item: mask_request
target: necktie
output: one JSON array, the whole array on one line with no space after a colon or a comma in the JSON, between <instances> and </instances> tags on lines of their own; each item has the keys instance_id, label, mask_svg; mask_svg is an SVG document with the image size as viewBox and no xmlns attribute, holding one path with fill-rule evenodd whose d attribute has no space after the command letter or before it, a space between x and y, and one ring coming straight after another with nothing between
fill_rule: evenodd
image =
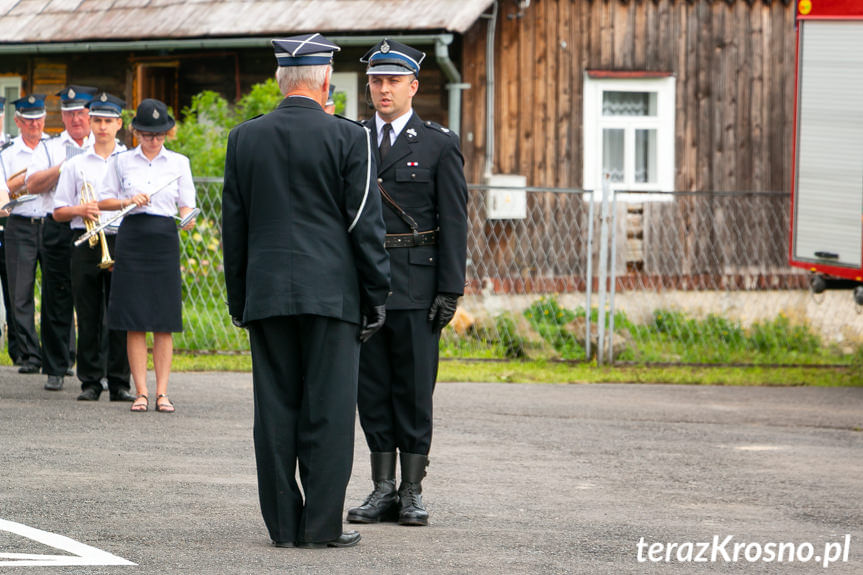
<instances>
[{"instance_id":1,"label":"necktie","mask_svg":"<svg viewBox=\"0 0 863 575\"><path fill-rule=\"evenodd\" d=\"M381 160L383 160L391 149L391 138L390 134L392 130L392 127L390 123L386 123L383 127L382 132L382 140L379 147Z\"/></svg>"}]
</instances>

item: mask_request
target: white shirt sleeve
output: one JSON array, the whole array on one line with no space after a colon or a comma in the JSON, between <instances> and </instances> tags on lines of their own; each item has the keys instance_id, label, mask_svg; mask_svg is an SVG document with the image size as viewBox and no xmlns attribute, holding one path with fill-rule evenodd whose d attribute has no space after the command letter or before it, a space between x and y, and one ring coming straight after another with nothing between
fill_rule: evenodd
<instances>
[{"instance_id":1,"label":"white shirt sleeve","mask_svg":"<svg viewBox=\"0 0 863 575\"><path fill-rule=\"evenodd\" d=\"M81 184L78 174L80 167L76 157L70 160L65 163L59 177L53 199L53 209L71 206L78 204L78 191Z\"/></svg>"},{"instance_id":2,"label":"white shirt sleeve","mask_svg":"<svg viewBox=\"0 0 863 575\"><path fill-rule=\"evenodd\" d=\"M196 206L196 195L194 183L190 167L190 161L186 156L179 155L182 162L181 169L181 176L178 183L179 194L177 206L193 208Z\"/></svg>"}]
</instances>

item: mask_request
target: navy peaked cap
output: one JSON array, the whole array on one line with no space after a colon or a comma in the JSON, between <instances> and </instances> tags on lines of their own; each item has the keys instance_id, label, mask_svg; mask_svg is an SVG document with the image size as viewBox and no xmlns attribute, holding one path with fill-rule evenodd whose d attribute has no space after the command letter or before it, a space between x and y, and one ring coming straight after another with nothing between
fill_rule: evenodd
<instances>
[{"instance_id":1,"label":"navy peaked cap","mask_svg":"<svg viewBox=\"0 0 863 575\"><path fill-rule=\"evenodd\" d=\"M67 111L83 109L86 105L94 96L99 91L95 87L76 85L70 85L55 94L61 98L61 110Z\"/></svg>"},{"instance_id":2,"label":"navy peaked cap","mask_svg":"<svg viewBox=\"0 0 863 575\"><path fill-rule=\"evenodd\" d=\"M117 118L121 117L122 111L126 103L125 101L115 96L103 91L95 96L87 105L90 111L90 116L100 117Z\"/></svg>"},{"instance_id":3,"label":"navy peaked cap","mask_svg":"<svg viewBox=\"0 0 863 575\"><path fill-rule=\"evenodd\" d=\"M12 102L18 115L24 118L31 119L37 119L45 116L45 94L31 94Z\"/></svg>"},{"instance_id":4,"label":"navy peaked cap","mask_svg":"<svg viewBox=\"0 0 863 575\"><path fill-rule=\"evenodd\" d=\"M334 52L340 51L341 48L318 33L314 33L279 39L272 39L276 59L279 66L308 66L331 65Z\"/></svg>"},{"instance_id":5,"label":"navy peaked cap","mask_svg":"<svg viewBox=\"0 0 863 575\"><path fill-rule=\"evenodd\" d=\"M386 38L370 49L359 61L367 64L367 75L396 75L419 74L420 66L426 55L425 53L400 42Z\"/></svg>"}]
</instances>

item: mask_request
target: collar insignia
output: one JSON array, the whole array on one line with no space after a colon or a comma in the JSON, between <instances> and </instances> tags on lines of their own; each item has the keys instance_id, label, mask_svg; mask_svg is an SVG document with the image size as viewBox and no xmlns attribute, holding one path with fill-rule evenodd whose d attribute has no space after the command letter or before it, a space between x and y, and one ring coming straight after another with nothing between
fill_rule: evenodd
<instances>
[{"instance_id":1,"label":"collar insignia","mask_svg":"<svg viewBox=\"0 0 863 575\"><path fill-rule=\"evenodd\" d=\"M415 130L416 129L410 128L406 130L406 134L409 136L414 137L418 136Z\"/></svg>"}]
</instances>

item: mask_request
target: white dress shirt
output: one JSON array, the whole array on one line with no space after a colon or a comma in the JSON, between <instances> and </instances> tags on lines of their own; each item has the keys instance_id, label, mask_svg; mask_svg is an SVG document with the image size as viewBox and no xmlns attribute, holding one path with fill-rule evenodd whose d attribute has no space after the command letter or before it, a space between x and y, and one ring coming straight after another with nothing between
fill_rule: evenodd
<instances>
[{"instance_id":1,"label":"white dress shirt","mask_svg":"<svg viewBox=\"0 0 863 575\"><path fill-rule=\"evenodd\" d=\"M130 214L147 214L171 217L178 213L178 207L194 208L196 203L194 182L192 178L189 159L185 156L162 147L158 155L151 162L138 147L112 157L99 191L101 199L116 198L122 200L128 200L140 193L151 195L150 204L133 209Z\"/></svg>"},{"instance_id":2,"label":"white dress shirt","mask_svg":"<svg viewBox=\"0 0 863 575\"><path fill-rule=\"evenodd\" d=\"M92 146L95 140L91 132L80 146L75 142L65 129L59 136L48 140L44 140L40 146L44 146L46 152L35 154L26 174L26 181L30 179L33 174L50 168L59 165L66 160L82 153ZM53 197L54 189L42 194L42 209L44 213L49 214L53 211ZM40 203L38 199L29 203Z\"/></svg>"},{"instance_id":3,"label":"white dress shirt","mask_svg":"<svg viewBox=\"0 0 863 575\"><path fill-rule=\"evenodd\" d=\"M390 122L392 128L390 138L390 144L394 145L398 136L403 130L413 114L412 107L409 112ZM377 141L379 147L383 137L383 127L387 122L380 118L380 117L376 112L375 118L377 133Z\"/></svg>"},{"instance_id":4,"label":"white dress shirt","mask_svg":"<svg viewBox=\"0 0 863 575\"><path fill-rule=\"evenodd\" d=\"M28 168L36 157L41 155L47 159L47 146L48 136L43 134L43 140L33 149L26 145L20 135L14 138L11 146L0 152L0 172L4 181L22 169ZM12 210L12 214L28 217L42 217L47 213L40 198L17 206Z\"/></svg>"},{"instance_id":5,"label":"white dress shirt","mask_svg":"<svg viewBox=\"0 0 863 575\"><path fill-rule=\"evenodd\" d=\"M53 197L53 210L63 207L75 206L80 204L80 194L85 181L93 188L95 201L100 200L99 186L101 186L112 157L127 150L123 144L117 143L113 152L108 158L103 158L97 154L94 147L89 148L82 154L71 158L65 161L61 169L61 173ZM72 229L85 229L85 224L83 218L76 215L70 222ZM102 211L100 215L100 221L107 221L117 213L112 211ZM111 227L117 228L121 220L117 220ZM106 229L107 234L112 230Z\"/></svg>"}]
</instances>

